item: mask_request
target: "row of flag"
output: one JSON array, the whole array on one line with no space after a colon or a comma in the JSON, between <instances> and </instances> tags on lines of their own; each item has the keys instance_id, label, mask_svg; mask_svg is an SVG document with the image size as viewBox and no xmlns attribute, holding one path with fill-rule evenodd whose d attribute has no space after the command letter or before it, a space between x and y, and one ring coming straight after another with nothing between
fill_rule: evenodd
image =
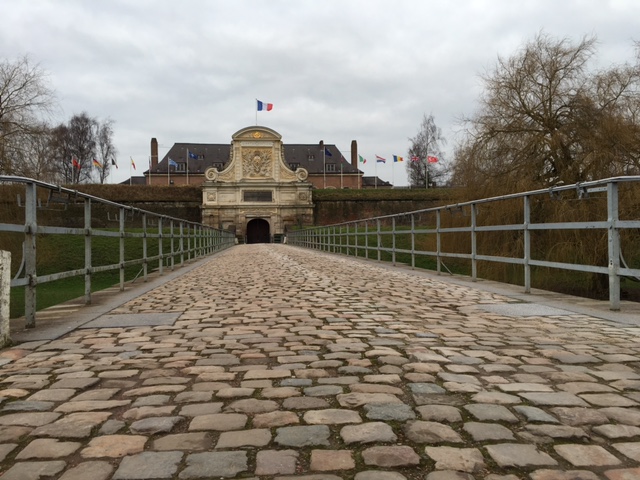
<instances>
[{"instance_id":1,"label":"row of flag","mask_svg":"<svg viewBox=\"0 0 640 480\"><path fill-rule=\"evenodd\" d=\"M427 156L426 160L429 163L438 163L438 158L434 156ZM387 159L383 157L376 155L375 157L377 163L386 163ZM404 158L401 156L393 155L393 162L395 163L404 161ZM359 163L366 164L367 160L359 154ZM422 159L418 156L411 156L411 161L418 162Z\"/></svg>"},{"instance_id":2,"label":"row of flag","mask_svg":"<svg viewBox=\"0 0 640 480\"><path fill-rule=\"evenodd\" d=\"M92 165L97 168L102 169L104 168L104 164L95 158L92 161ZM72 165L74 168L81 169L81 165L75 156L72 159ZM115 158L111 158L111 165L117 169L119 168ZM136 164L131 156L131 164L134 170L136 169Z\"/></svg>"},{"instance_id":3,"label":"row of flag","mask_svg":"<svg viewBox=\"0 0 640 480\"><path fill-rule=\"evenodd\" d=\"M256 99L257 103L257 111L271 111L273 108L273 104L260 101ZM437 163L439 159L435 156L427 156L426 160L429 163ZM386 158L376 155L376 163L386 163ZM401 156L393 155L393 162L403 162L404 158ZM419 156L411 156L411 161L416 162L422 161ZM367 160L359 154L359 163L366 164ZM325 156L332 156L328 149L325 148ZM170 166L172 161L170 158ZM191 153L188 154L191 156Z\"/></svg>"}]
</instances>

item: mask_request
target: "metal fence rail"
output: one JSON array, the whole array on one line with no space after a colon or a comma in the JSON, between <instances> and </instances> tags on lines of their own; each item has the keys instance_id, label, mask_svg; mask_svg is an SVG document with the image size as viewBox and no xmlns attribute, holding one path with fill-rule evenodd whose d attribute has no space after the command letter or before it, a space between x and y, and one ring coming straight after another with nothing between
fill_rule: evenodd
<instances>
[{"instance_id":1,"label":"metal fence rail","mask_svg":"<svg viewBox=\"0 0 640 480\"><path fill-rule=\"evenodd\" d=\"M640 223L640 211L635 204L631 209L633 218L620 219L619 190L622 185L635 190L637 200L637 190L640 186L640 175L607 179L495 197L393 215L383 216L288 232L287 239L288 244L335 253L373 258L380 261L384 252L395 265L399 254L410 255L410 266L415 269L416 257L425 255L436 259L436 273L441 274L443 259L450 258L467 259L471 264L471 279L477 280L479 261L520 265L524 268L522 281L526 294L531 292L531 267L542 267L608 275L610 310L620 310L620 282L622 277L640 278L640 268L630 268L624 264L621 247L621 232L635 237L638 246ZM607 264L594 265L532 258L533 243L532 232L569 231L595 231L607 232ZM606 216L602 208L602 219L590 221L562 221L556 222L532 221L532 201L542 197L562 200L562 193L569 194L576 202L590 197L606 202ZM478 249L478 236L487 232L517 232L522 246L522 254L518 256L504 256L485 254ZM517 215L520 221L516 223L502 224L480 224L478 220L479 207L491 210L498 202L519 202ZM447 251L445 235L465 235L466 252ZM443 223L443 214L452 212L464 212L463 218L468 218L467 222L448 226ZM419 236L435 236L435 249L426 250L418 248L416 240ZM401 237L409 244L408 248L399 248Z\"/></svg>"},{"instance_id":2,"label":"metal fence rail","mask_svg":"<svg viewBox=\"0 0 640 480\"><path fill-rule=\"evenodd\" d=\"M0 176L0 184L24 184L24 206L20 197L18 203L24 210L24 223L0 223L0 232L24 234L22 258L18 271L11 281L11 288L25 286L25 308L26 328L35 327L36 299L37 285L75 276L84 276L84 303L91 304L92 274L119 269L120 289L124 290L125 268L141 264L141 274L146 282L149 268L156 262L158 271L162 276L165 265L173 270L177 258L180 265L189 260L208 255L232 246L235 242L235 236L230 232L117 203L73 190L24 177ZM75 270L38 275L36 264L38 239L45 235L72 235L84 237L84 266ZM38 197L38 188L48 191L50 200L60 203L71 202L76 205L82 205L83 213L82 227L47 226L38 223L38 212L43 209ZM93 266L92 261L92 240L97 237L110 237L118 240L119 260L116 264ZM118 229L97 228L92 226L96 204L118 212L113 220L118 222ZM142 244L142 257L126 259L126 239L138 239ZM149 252L148 244L151 239L157 239L158 249L156 254ZM136 218L136 229L130 227Z\"/></svg>"}]
</instances>

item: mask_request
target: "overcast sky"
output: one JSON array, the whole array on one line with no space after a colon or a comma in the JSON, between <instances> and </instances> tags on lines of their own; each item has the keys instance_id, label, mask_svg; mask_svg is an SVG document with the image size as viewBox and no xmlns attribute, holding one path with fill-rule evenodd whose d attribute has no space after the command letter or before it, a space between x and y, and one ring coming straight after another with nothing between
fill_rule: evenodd
<instances>
[{"instance_id":1,"label":"overcast sky","mask_svg":"<svg viewBox=\"0 0 640 480\"><path fill-rule=\"evenodd\" d=\"M233 132L257 123L279 131L285 143L334 143L349 160L352 139L357 141L359 153L368 159L363 171L399 185L406 185L405 165L388 161L394 155L406 156L410 138L416 134L424 115L432 114L448 142L446 160L450 160L460 127L459 118L474 114L482 87L479 75L491 70L499 56L508 57L540 31L577 42L585 35L598 36L597 62L604 66L633 60L633 42L640 40L640 0L181 0L0 0L0 58L12 60L27 54L46 71L60 106L53 122L58 124L83 111L96 118L114 120L114 138L120 167L110 181L116 183L129 177L129 156L136 161L138 175L148 167L150 138L158 138L161 158L175 142L230 143ZM275 105L271 112L256 112L256 99ZM376 154L389 159L385 165L375 163Z\"/></svg>"}]
</instances>

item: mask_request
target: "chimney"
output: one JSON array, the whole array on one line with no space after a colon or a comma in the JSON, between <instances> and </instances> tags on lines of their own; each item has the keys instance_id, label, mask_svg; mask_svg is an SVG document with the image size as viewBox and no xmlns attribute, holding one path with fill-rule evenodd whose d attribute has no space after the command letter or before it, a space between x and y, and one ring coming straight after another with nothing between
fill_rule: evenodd
<instances>
[{"instance_id":1,"label":"chimney","mask_svg":"<svg viewBox=\"0 0 640 480\"><path fill-rule=\"evenodd\" d=\"M156 138L152 138L151 141L151 170L155 170L157 168L158 164L158 143Z\"/></svg>"},{"instance_id":2,"label":"chimney","mask_svg":"<svg viewBox=\"0 0 640 480\"><path fill-rule=\"evenodd\" d=\"M352 140L351 145L351 163L354 169L358 170L358 159L357 144L356 140Z\"/></svg>"}]
</instances>

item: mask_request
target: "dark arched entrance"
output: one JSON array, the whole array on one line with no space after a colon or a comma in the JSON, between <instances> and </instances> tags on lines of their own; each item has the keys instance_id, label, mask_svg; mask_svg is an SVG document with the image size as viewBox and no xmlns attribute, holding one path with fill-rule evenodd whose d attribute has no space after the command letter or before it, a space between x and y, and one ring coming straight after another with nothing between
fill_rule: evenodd
<instances>
[{"instance_id":1,"label":"dark arched entrance","mask_svg":"<svg viewBox=\"0 0 640 480\"><path fill-rule=\"evenodd\" d=\"M246 234L247 243L251 244L254 243L270 243L270 227L269 222L263 219L252 219L247 223Z\"/></svg>"}]
</instances>

